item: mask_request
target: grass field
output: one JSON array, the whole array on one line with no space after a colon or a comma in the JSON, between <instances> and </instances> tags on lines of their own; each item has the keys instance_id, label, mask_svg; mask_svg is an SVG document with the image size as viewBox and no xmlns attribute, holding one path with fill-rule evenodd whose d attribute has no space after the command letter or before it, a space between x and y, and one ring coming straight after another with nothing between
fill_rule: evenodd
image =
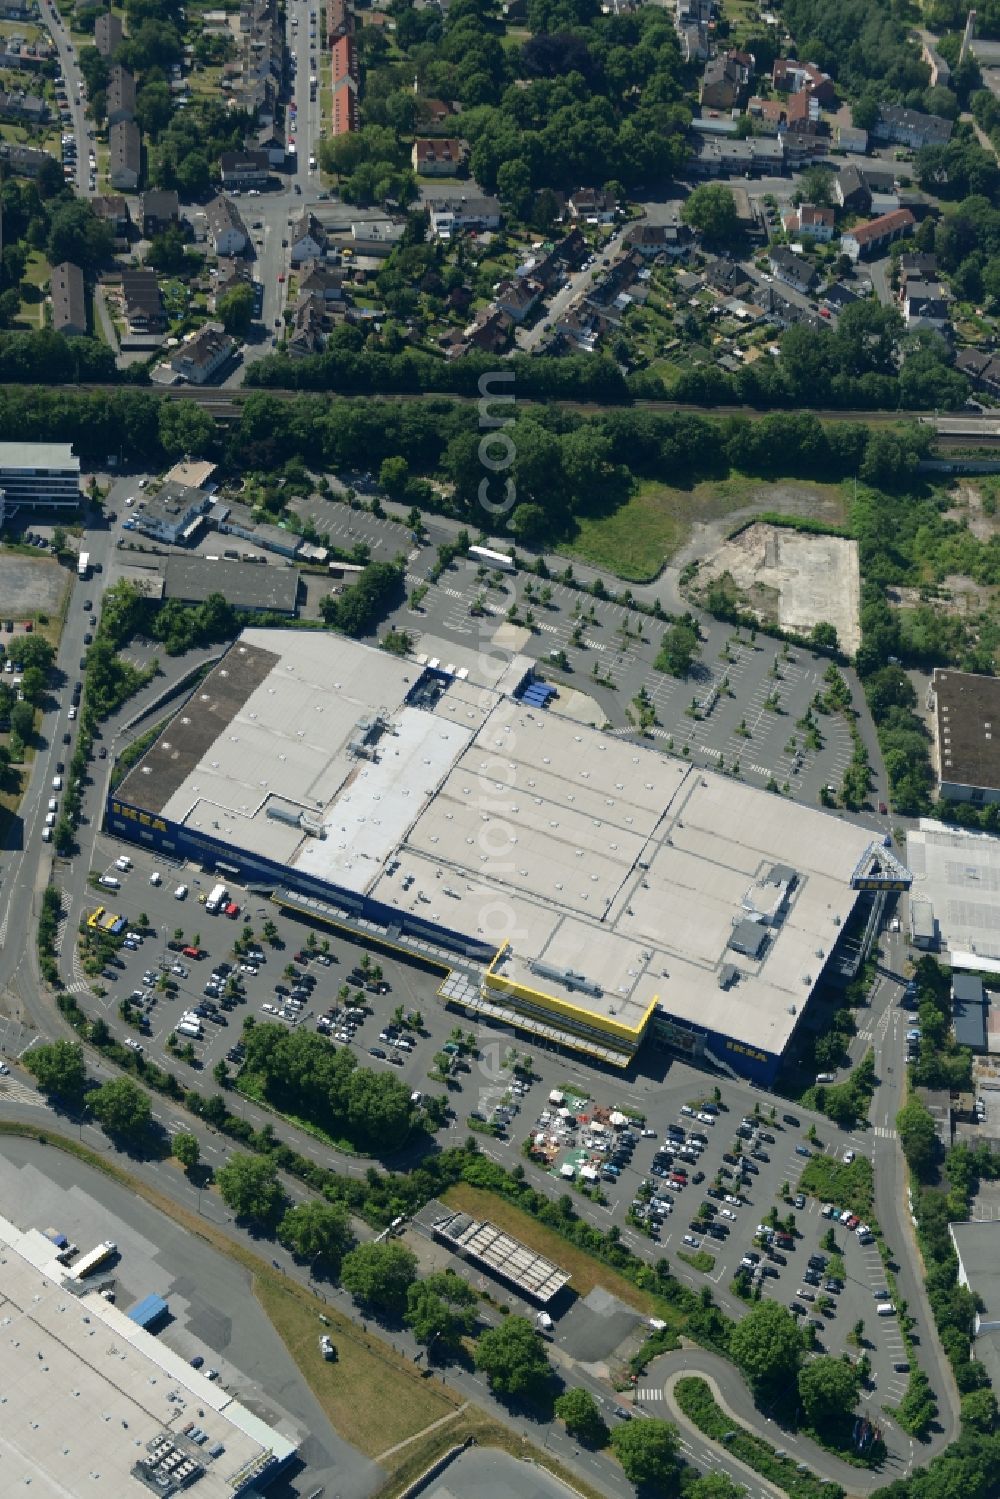
<instances>
[{"instance_id":1,"label":"grass field","mask_svg":"<svg viewBox=\"0 0 1000 1499\"><path fill-rule=\"evenodd\" d=\"M350 1443L371 1458L423 1431L434 1422L456 1410L462 1400L452 1388L433 1379L422 1380L415 1369L383 1343L367 1336L354 1324L292 1283L280 1283L276 1277L258 1277L255 1287L257 1298L309 1385L332 1425ZM329 1364L322 1359L318 1347L319 1332L328 1332L337 1349L337 1360ZM321 1309L332 1325L325 1329L317 1319Z\"/></svg>"},{"instance_id":2,"label":"grass field","mask_svg":"<svg viewBox=\"0 0 1000 1499\"><path fill-rule=\"evenodd\" d=\"M660 1299L641 1289L609 1266L605 1265L584 1250L576 1247L517 1207L492 1193L465 1183L459 1183L445 1191L442 1199L450 1205L486 1219L557 1264L571 1275L571 1289L580 1297L586 1297L597 1285L602 1287L645 1315L654 1315L683 1328L683 1316Z\"/></svg>"},{"instance_id":3,"label":"grass field","mask_svg":"<svg viewBox=\"0 0 1000 1499\"><path fill-rule=\"evenodd\" d=\"M800 484L796 481L768 482L736 473L723 480L703 481L684 490L650 480L641 481L626 504L605 516L579 518L576 535L558 547L559 552L611 572L628 582L651 582L690 538L697 525L717 521L753 503L762 511L779 507L771 498L779 489L786 498L790 491L799 491L796 503L782 503L780 509L804 515L821 515L829 521L844 519L843 493L840 485Z\"/></svg>"}]
</instances>

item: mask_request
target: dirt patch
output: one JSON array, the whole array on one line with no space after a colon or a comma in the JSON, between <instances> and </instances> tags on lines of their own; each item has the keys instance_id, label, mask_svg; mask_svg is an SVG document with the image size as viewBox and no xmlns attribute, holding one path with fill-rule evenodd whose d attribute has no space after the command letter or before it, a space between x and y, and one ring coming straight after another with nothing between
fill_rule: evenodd
<instances>
[{"instance_id":1,"label":"dirt patch","mask_svg":"<svg viewBox=\"0 0 1000 1499\"><path fill-rule=\"evenodd\" d=\"M995 488L989 483L962 480L955 485L952 494L953 503L945 514L946 518L967 526L972 535L981 541L989 541L1000 532L1000 519Z\"/></svg>"},{"instance_id":2,"label":"dirt patch","mask_svg":"<svg viewBox=\"0 0 1000 1499\"><path fill-rule=\"evenodd\" d=\"M3 614L7 616L34 618L39 613L58 615L63 594L69 580L68 572L51 557L25 555L18 553L0 553L0 598Z\"/></svg>"},{"instance_id":3,"label":"dirt patch","mask_svg":"<svg viewBox=\"0 0 1000 1499\"><path fill-rule=\"evenodd\" d=\"M692 525L690 540L673 559L678 569L693 561L709 558L735 525L764 511L811 518L832 526L844 525L847 519L847 501L842 485L787 481L767 483L736 476L714 487L733 500L723 517Z\"/></svg>"},{"instance_id":4,"label":"dirt patch","mask_svg":"<svg viewBox=\"0 0 1000 1499\"><path fill-rule=\"evenodd\" d=\"M779 624L783 628L806 635L816 623L827 622L835 626L841 647L853 655L860 644L860 581L857 542L840 537L805 534L757 522L730 540L722 542L702 560L697 577L699 590L713 579L727 575L762 621Z\"/></svg>"}]
</instances>

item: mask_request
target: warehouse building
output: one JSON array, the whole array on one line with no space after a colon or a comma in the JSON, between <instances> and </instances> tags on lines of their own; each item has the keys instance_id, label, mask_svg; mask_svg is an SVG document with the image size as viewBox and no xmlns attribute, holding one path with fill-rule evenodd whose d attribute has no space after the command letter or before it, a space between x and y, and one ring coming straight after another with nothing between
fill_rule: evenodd
<instances>
[{"instance_id":1,"label":"warehouse building","mask_svg":"<svg viewBox=\"0 0 1000 1499\"><path fill-rule=\"evenodd\" d=\"M107 800L108 828L175 857L222 869L327 922L434 963L448 974L441 994L454 1007L623 1069L648 1037L768 1083L853 913L871 834L862 828L581 725L522 698L534 665L527 657L477 658L478 666L404 659L329 634L247 629Z\"/></svg>"},{"instance_id":2,"label":"warehouse building","mask_svg":"<svg viewBox=\"0 0 1000 1499\"><path fill-rule=\"evenodd\" d=\"M1000 974L1000 905L995 894L1000 887L1000 837L921 818L916 828L908 829L906 861L914 879L910 897L910 922L915 944L926 949L941 946L941 961L955 969Z\"/></svg>"},{"instance_id":3,"label":"warehouse building","mask_svg":"<svg viewBox=\"0 0 1000 1499\"><path fill-rule=\"evenodd\" d=\"M0 1435L0 1486L5 1495L30 1491L37 1499L60 1499L85 1493L113 1496L186 1493L197 1499L236 1499L258 1495L293 1461L298 1447L140 1325L66 1270L51 1239L35 1228L25 1232L0 1217L0 1320L4 1357Z\"/></svg>"},{"instance_id":4,"label":"warehouse building","mask_svg":"<svg viewBox=\"0 0 1000 1499\"><path fill-rule=\"evenodd\" d=\"M294 616L297 612L300 581L298 570L284 565L250 565L243 562L193 555L173 554L167 558L164 567L164 598L177 600L186 604L202 603L213 594L221 593L234 609Z\"/></svg>"},{"instance_id":5,"label":"warehouse building","mask_svg":"<svg viewBox=\"0 0 1000 1499\"><path fill-rule=\"evenodd\" d=\"M977 806L1000 801L1000 680L990 676L937 668L932 679L937 770L941 797L948 800L967 801Z\"/></svg>"}]
</instances>

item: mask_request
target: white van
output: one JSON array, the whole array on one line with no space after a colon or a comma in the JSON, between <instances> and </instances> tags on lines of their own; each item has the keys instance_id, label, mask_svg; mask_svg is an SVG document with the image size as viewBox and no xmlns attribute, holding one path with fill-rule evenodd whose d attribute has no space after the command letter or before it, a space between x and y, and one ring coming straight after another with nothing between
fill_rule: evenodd
<instances>
[{"instance_id":1,"label":"white van","mask_svg":"<svg viewBox=\"0 0 1000 1499\"><path fill-rule=\"evenodd\" d=\"M51 813L57 811L58 807L58 799L53 797L48 800L48 811Z\"/></svg>"},{"instance_id":2,"label":"white van","mask_svg":"<svg viewBox=\"0 0 1000 1499\"><path fill-rule=\"evenodd\" d=\"M895 1306L890 1302L882 1302L877 1305L876 1312L879 1317L887 1317L895 1315Z\"/></svg>"},{"instance_id":3,"label":"white van","mask_svg":"<svg viewBox=\"0 0 1000 1499\"><path fill-rule=\"evenodd\" d=\"M116 860L116 868L126 873L131 867L131 859L125 855L121 855Z\"/></svg>"},{"instance_id":4,"label":"white van","mask_svg":"<svg viewBox=\"0 0 1000 1499\"><path fill-rule=\"evenodd\" d=\"M56 819L56 814L53 810L46 813L45 822L46 827L51 828L55 825Z\"/></svg>"},{"instance_id":5,"label":"white van","mask_svg":"<svg viewBox=\"0 0 1000 1499\"><path fill-rule=\"evenodd\" d=\"M41 834L43 842L50 842L52 839L52 831L50 827L44 827Z\"/></svg>"},{"instance_id":6,"label":"white van","mask_svg":"<svg viewBox=\"0 0 1000 1499\"><path fill-rule=\"evenodd\" d=\"M815 1082L817 1085L822 1084L833 1084L835 1080L834 1074L828 1073L820 1073L816 1075Z\"/></svg>"},{"instance_id":7,"label":"white van","mask_svg":"<svg viewBox=\"0 0 1000 1499\"><path fill-rule=\"evenodd\" d=\"M100 884L105 887L115 889L120 888L120 882L115 876L109 875L102 875L99 880Z\"/></svg>"}]
</instances>

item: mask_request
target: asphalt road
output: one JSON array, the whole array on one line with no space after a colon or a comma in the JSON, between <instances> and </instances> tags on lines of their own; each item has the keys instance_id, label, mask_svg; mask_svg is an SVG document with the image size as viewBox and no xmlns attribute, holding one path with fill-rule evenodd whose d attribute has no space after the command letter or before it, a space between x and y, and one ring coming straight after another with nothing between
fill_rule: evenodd
<instances>
[{"instance_id":1,"label":"asphalt road","mask_svg":"<svg viewBox=\"0 0 1000 1499\"><path fill-rule=\"evenodd\" d=\"M60 67L65 83L68 105L72 118L72 125L68 128L61 124L60 133L73 133L77 149L77 170L73 185L79 195L85 197L94 195L89 183L88 154L92 144L89 135L90 125L85 116L86 98L77 86L84 81L77 62L76 51L70 38L69 29L52 0L42 0L42 21L48 28L58 52Z\"/></svg>"}]
</instances>

